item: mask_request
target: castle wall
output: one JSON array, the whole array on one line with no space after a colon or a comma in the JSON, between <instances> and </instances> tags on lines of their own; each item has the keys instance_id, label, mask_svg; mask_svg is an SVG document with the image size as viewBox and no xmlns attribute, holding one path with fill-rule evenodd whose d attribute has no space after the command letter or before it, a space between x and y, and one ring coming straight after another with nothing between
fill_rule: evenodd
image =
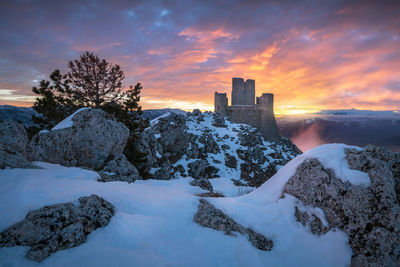
<instances>
[{"instance_id":1,"label":"castle wall","mask_svg":"<svg viewBox=\"0 0 400 267\"><path fill-rule=\"evenodd\" d=\"M245 106L241 105L243 106L229 106L227 110L227 114L232 121L236 123L242 123L250 125L257 128L259 127L260 117L260 110L256 109L252 106Z\"/></svg>"}]
</instances>

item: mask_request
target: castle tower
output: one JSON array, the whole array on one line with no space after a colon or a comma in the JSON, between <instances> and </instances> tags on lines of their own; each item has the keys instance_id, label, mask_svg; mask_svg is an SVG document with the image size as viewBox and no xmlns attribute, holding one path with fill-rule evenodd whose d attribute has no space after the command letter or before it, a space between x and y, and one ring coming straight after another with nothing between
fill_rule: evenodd
<instances>
[{"instance_id":1,"label":"castle tower","mask_svg":"<svg viewBox=\"0 0 400 267\"><path fill-rule=\"evenodd\" d=\"M255 80L249 79L245 81L241 78L232 78L232 106L239 105L254 105L255 101Z\"/></svg>"},{"instance_id":2,"label":"castle tower","mask_svg":"<svg viewBox=\"0 0 400 267\"><path fill-rule=\"evenodd\" d=\"M214 97L214 112L218 113L223 116L226 116L227 114L228 99L226 93L221 93L215 92Z\"/></svg>"},{"instance_id":3,"label":"castle tower","mask_svg":"<svg viewBox=\"0 0 400 267\"><path fill-rule=\"evenodd\" d=\"M245 104L244 98L245 100L245 91L246 89L244 80L241 78L232 78L232 89L231 104L232 106L237 105L245 105L244 102Z\"/></svg>"},{"instance_id":4,"label":"castle tower","mask_svg":"<svg viewBox=\"0 0 400 267\"><path fill-rule=\"evenodd\" d=\"M263 93L261 97L257 97L257 104L258 108L260 111L260 124L259 129L266 139L271 140L275 140L279 138L279 134L273 110L273 94L267 93Z\"/></svg>"},{"instance_id":5,"label":"castle tower","mask_svg":"<svg viewBox=\"0 0 400 267\"><path fill-rule=\"evenodd\" d=\"M254 105L255 101L255 80L249 79L245 81L245 104L243 105Z\"/></svg>"}]
</instances>

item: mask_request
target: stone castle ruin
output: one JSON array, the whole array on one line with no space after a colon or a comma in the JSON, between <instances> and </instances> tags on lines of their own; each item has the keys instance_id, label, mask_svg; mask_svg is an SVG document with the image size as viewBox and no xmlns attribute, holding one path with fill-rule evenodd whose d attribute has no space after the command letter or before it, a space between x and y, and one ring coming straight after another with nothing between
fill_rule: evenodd
<instances>
[{"instance_id":1,"label":"stone castle ruin","mask_svg":"<svg viewBox=\"0 0 400 267\"><path fill-rule=\"evenodd\" d=\"M275 140L279 139L279 134L273 110L273 94L269 93L264 93L259 97L255 97L255 80L249 79L245 81L241 78L232 78L232 93L231 106L228 106L228 101L227 94L215 92L214 98L215 112L223 116L227 116L232 121L236 123L242 123L250 125L257 128L267 140Z\"/></svg>"}]
</instances>

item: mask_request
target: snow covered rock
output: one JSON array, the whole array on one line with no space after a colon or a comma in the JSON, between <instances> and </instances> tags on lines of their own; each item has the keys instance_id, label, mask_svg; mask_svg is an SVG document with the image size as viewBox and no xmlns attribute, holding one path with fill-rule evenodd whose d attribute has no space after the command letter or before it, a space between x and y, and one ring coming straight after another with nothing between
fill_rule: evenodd
<instances>
[{"instance_id":1,"label":"snow covered rock","mask_svg":"<svg viewBox=\"0 0 400 267\"><path fill-rule=\"evenodd\" d=\"M98 196L94 194L88 197L83 197L79 198L80 205L77 206L72 203L68 203L46 206L40 209L29 212L26 216L24 220L15 224L0 234L0 247L23 246L29 246L32 248L27 252L26 257L31 260L40 262L47 258L50 254L60 250L75 247L85 242L87 236L97 228L106 226L114 214L114 206L110 203Z\"/></svg>"},{"instance_id":2,"label":"snow covered rock","mask_svg":"<svg viewBox=\"0 0 400 267\"><path fill-rule=\"evenodd\" d=\"M188 164L188 168L189 168L188 172L190 176L196 179L206 178L206 179L210 178L214 178L218 177L217 175L218 169L217 169L213 166L207 166L207 161L203 159L200 159Z\"/></svg>"},{"instance_id":3,"label":"snow covered rock","mask_svg":"<svg viewBox=\"0 0 400 267\"><path fill-rule=\"evenodd\" d=\"M145 130L137 146L138 150L148 154L146 162L138 166L141 171L150 173L148 178L167 180L173 178L186 177L190 176L196 179L205 178L227 177L237 180L242 180L243 184L254 186L259 186L271 177L278 169L297 155L301 153L289 140L283 138L277 142L266 142L256 128L247 125L232 123L219 115L208 112L201 113L197 109L185 116L168 113L152 120L149 127Z\"/></svg>"},{"instance_id":4,"label":"snow covered rock","mask_svg":"<svg viewBox=\"0 0 400 267\"><path fill-rule=\"evenodd\" d=\"M114 181L125 181L131 183L135 181L140 178L140 176L137 170L126 158L125 154L120 154L113 156L112 160L108 161L102 171L99 172L101 178L99 181L105 182Z\"/></svg>"},{"instance_id":5,"label":"snow covered rock","mask_svg":"<svg viewBox=\"0 0 400 267\"><path fill-rule=\"evenodd\" d=\"M383 148L369 146L361 150L353 148L346 150L346 160L351 168L368 173L370 180L370 184L358 184L351 180L346 181L338 176L334 169L326 167L317 158L309 158L298 166L295 173L284 186L283 193L292 195L301 200L305 205L319 208L323 211L328 225L324 226L321 219L317 215L305 214L296 207L296 219L305 225L309 223L312 233L320 235L326 233L328 230L338 228L349 235L349 243L353 251L352 266L392 266L400 264L400 206L395 189L399 182L398 171L400 163L400 154L389 151Z\"/></svg>"},{"instance_id":6,"label":"snow covered rock","mask_svg":"<svg viewBox=\"0 0 400 267\"><path fill-rule=\"evenodd\" d=\"M55 126L51 131L39 133L32 138L30 145L30 152L32 160L37 161L42 161L61 164L67 166L82 166L94 169L98 169L102 168L105 162L110 155L114 155L121 154L129 136L129 129L124 125L100 109L81 109Z\"/></svg>"},{"instance_id":7,"label":"snow covered rock","mask_svg":"<svg viewBox=\"0 0 400 267\"><path fill-rule=\"evenodd\" d=\"M198 186L203 189L206 190L211 191L209 192L213 193L213 188L211 182L207 179L201 178L203 179L200 179L194 180L190 182L190 185L194 186Z\"/></svg>"},{"instance_id":8,"label":"snow covered rock","mask_svg":"<svg viewBox=\"0 0 400 267\"><path fill-rule=\"evenodd\" d=\"M232 232L237 232L243 235L247 235L249 240L253 246L261 250L271 251L273 245L273 241L268 239L262 235L244 227L236 222L231 218L220 210L216 208L205 199L200 199L199 202L198 210L194 217L194 221L199 224L205 227L211 228L220 231L224 231L226 235L236 235Z\"/></svg>"},{"instance_id":9,"label":"snow covered rock","mask_svg":"<svg viewBox=\"0 0 400 267\"><path fill-rule=\"evenodd\" d=\"M32 164L27 160L26 155L26 151L28 138L25 129L21 124L11 121L0 121L0 169L8 168L33 168Z\"/></svg>"}]
</instances>

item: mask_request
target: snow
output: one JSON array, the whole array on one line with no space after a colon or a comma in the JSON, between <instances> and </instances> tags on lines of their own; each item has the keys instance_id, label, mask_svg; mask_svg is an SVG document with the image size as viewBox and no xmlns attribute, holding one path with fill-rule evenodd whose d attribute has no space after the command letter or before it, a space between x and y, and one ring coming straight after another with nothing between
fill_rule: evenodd
<instances>
[{"instance_id":1,"label":"snow","mask_svg":"<svg viewBox=\"0 0 400 267\"><path fill-rule=\"evenodd\" d=\"M208 199L215 205L245 227L249 227L273 240L274 246L271 252L262 251L254 248L245 236L229 236L219 231L202 227L192 221L198 205L198 194L205 191L198 187L190 186L191 178L183 178L166 181L154 180L139 180L134 183L116 182L101 183L96 181L99 176L95 172L78 168L69 168L54 164L37 162L35 164L43 169L14 169L0 170L0 231L23 219L28 211L40 208L44 206L71 201L75 203L79 197L96 194L111 202L116 207L117 212L108 225L95 231L88 236L87 242L77 247L57 252L39 264L27 260L24 256L29 247L0 247L0 262L7 266L192 266L349 266L351 258L351 250L348 244L348 237L343 232L333 230L322 236L314 235L296 220L294 214L294 205L300 205L299 200L289 195L282 199L280 197L283 185L298 165L308 157L316 157L327 160L340 154L346 146L337 145L313 150L293 160L262 186L247 195L239 196L237 188L233 187L230 178L209 179L216 190L232 197ZM322 212L305 206L311 212L318 215ZM354 173L341 169L345 174L350 175ZM330 157L321 154L329 151Z\"/></svg>"},{"instance_id":2,"label":"snow","mask_svg":"<svg viewBox=\"0 0 400 267\"><path fill-rule=\"evenodd\" d=\"M223 194L224 196L229 197L237 197L249 193L255 189L254 187L246 186L235 186L233 182L230 178L216 178L214 179L209 179L213 187L214 191L214 192L218 192Z\"/></svg>"},{"instance_id":3,"label":"snow","mask_svg":"<svg viewBox=\"0 0 400 267\"><path fill-rule=\"evenodd\" d=\"M167 112L162 115L150 121L150 126L155 126L153 125L157 124L160 119L168 117L171 113L169 112Z\"/></svg>"},{"instance_id":4,"label":"snow","mask_svg":"<svg viewBox=\"0 0 400 267\"><path fill-rule=\"evenodd\" d=\"M72 127L73 125L73 117L78 113L83 110L90 109L88 108L80 108L71 115L60 122L50 130L59 130Z\"/></svg>"},{"instance_id":5,"label":"snow","mask_svg":"<svg viewBox=\"0 0 400 267\"><path fill-rule=\"evenodd\" d=\"M281 196L283 188L289 178L295 174L297 167L307 159L316 158L323 164L325 168L331 168L335 172L336 176L344 182L349 182L354 185L369 186L371 182L368 174L360 171L350 169L349 165L345 159L345 149L350 148L359 150L359 147L340 144L325 144L310 150L298 156L279 169L279 171L260 187L244 197L249 200L259 203L272 202L276 202Z\"/></svg>"}]
</instances>

